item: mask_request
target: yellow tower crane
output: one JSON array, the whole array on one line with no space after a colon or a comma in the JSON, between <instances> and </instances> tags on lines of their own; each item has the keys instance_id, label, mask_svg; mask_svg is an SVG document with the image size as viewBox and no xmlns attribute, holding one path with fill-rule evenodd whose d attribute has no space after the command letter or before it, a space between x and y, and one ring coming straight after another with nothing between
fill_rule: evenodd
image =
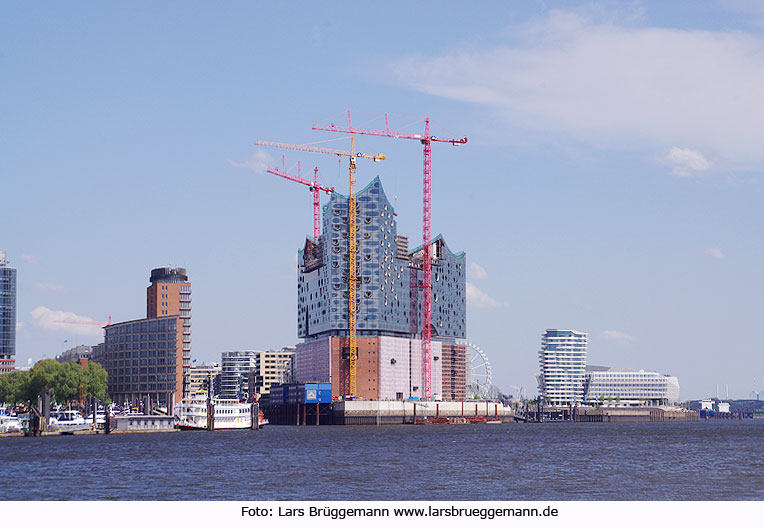
<instances>
[{"instance_id":1,"label":"yellow tower crane","mask_svg":"<svg viewBox=\"0 0 764 528\"><path fill-rule=\"evenodd\" d=\"M349 289L348 305L349 355L350 364L349 373L349 395L355 397L357 390L356 373L357 351L357 248L356 219L357 215L356 192L356 158L370 159L376 162L386 159L384 154L369 155L355 151L355 138L351 135L351 151L344 151L306 145L298 145L258 140L254 144L261 146L335 155L349 158L349 186L348 215L349 219L348 234L348 247Z\"/></svg>"}]
</instances>

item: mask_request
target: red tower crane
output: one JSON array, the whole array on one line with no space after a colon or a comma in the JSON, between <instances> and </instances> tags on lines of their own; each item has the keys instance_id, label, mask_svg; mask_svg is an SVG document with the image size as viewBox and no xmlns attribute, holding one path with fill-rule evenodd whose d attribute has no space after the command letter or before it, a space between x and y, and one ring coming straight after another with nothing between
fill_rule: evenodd
<instances>
[{"instance_id":1,"label":"red tower crane","mask_svg":"<svg viewBox=\"0 0 764 528\"><path fill-rule=\"evenodd\" d=\"M359 128L353 127L350 110L347 110L348 126L314 124L313 129L317 130L387 137L398 139L411 139L420 141L423 146L423 257L422 265L423 279L421 286L423 292L422 313L422 347L423 397L427 398L431 396L432 391L431 370L430 360L431 356L431 293L432 288L431 277L431 171L431 142L437 142L450 143L455 146L467 143L467 137L456 139L442 139L430 134L430 117L424 118L425 126L424 134L419 134L390 129L388 114L384 114L385 122L385 130L379 130Z\"/></svg>"},{"instance_id":2,"label":"red tower crane","mask_svg":"<svg viewBox=\"0 0 764 528\"><path fill-rule=\"evenodd\" d=\"M320 235L320 191L324 191L328 194L334 193L334 187L322 187L319 182L318 169L317 165L313 170L315 179L311 182L301 176L301 166L298 160L298 175L289 174L286 170L285 162L282 157L283 171L276 168L268 167L267 172L298 183L308 186L313 194L314 239L317 241Z\"/></svg>"}]
</instances>

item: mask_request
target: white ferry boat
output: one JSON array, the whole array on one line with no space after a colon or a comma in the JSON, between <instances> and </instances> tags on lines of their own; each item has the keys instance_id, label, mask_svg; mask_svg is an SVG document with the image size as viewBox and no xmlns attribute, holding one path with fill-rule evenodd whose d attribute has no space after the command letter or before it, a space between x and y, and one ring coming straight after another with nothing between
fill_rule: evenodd
<instances>
[{"instance_id":1,"label":"white ferry boat","mask_svg":"<svg viewBox=\"0 0 764 528\"><path fill-rule=\"evenodd\" d=\"M214 398L212 402L214 406L214 430L233 429L250 429L252 425L251 416L251 404L238 401ZM207 430L207 404L205 400L194 399L179 403L175 407L174 414L176 427L182 430ZM264 425L268 423L259 412L259 426Z\"/></svg>"}]
</instances>

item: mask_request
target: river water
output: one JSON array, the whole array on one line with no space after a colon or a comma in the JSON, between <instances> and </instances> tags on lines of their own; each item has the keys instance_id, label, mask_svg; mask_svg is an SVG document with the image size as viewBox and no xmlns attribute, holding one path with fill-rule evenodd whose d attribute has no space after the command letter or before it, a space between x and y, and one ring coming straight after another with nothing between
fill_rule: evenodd
<instances>
[{"instance_id":1,"label":"river water","mask_svg":"<svg viewBox=\"0 0 764 528\"><path fill-rule=\"evenodd\" d=\"M0 500L519 500L764 500L764 420L712 421L696 423L560 423L484 425L267 427L259 431L185 432L0 439Z\"/></svg>"}]
</instances>

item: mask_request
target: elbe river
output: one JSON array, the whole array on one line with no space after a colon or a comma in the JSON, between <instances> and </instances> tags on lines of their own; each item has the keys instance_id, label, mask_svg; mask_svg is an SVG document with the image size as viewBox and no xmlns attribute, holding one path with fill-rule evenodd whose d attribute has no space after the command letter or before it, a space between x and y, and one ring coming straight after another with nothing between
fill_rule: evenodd
<instances>
[{"instance_id":1,"label":"elbe river","mask_svg":"<svg viewBox=\"0 0 764 528\"><path fill-rule=\"evenodd\" d=\"M232 431L126 434L0 439L0 500L545 500L764 500L764 420L713 420L694 423L567 423L481 425L383 426L269 426L259 431Z\"/></svg>"}]
</instances>

